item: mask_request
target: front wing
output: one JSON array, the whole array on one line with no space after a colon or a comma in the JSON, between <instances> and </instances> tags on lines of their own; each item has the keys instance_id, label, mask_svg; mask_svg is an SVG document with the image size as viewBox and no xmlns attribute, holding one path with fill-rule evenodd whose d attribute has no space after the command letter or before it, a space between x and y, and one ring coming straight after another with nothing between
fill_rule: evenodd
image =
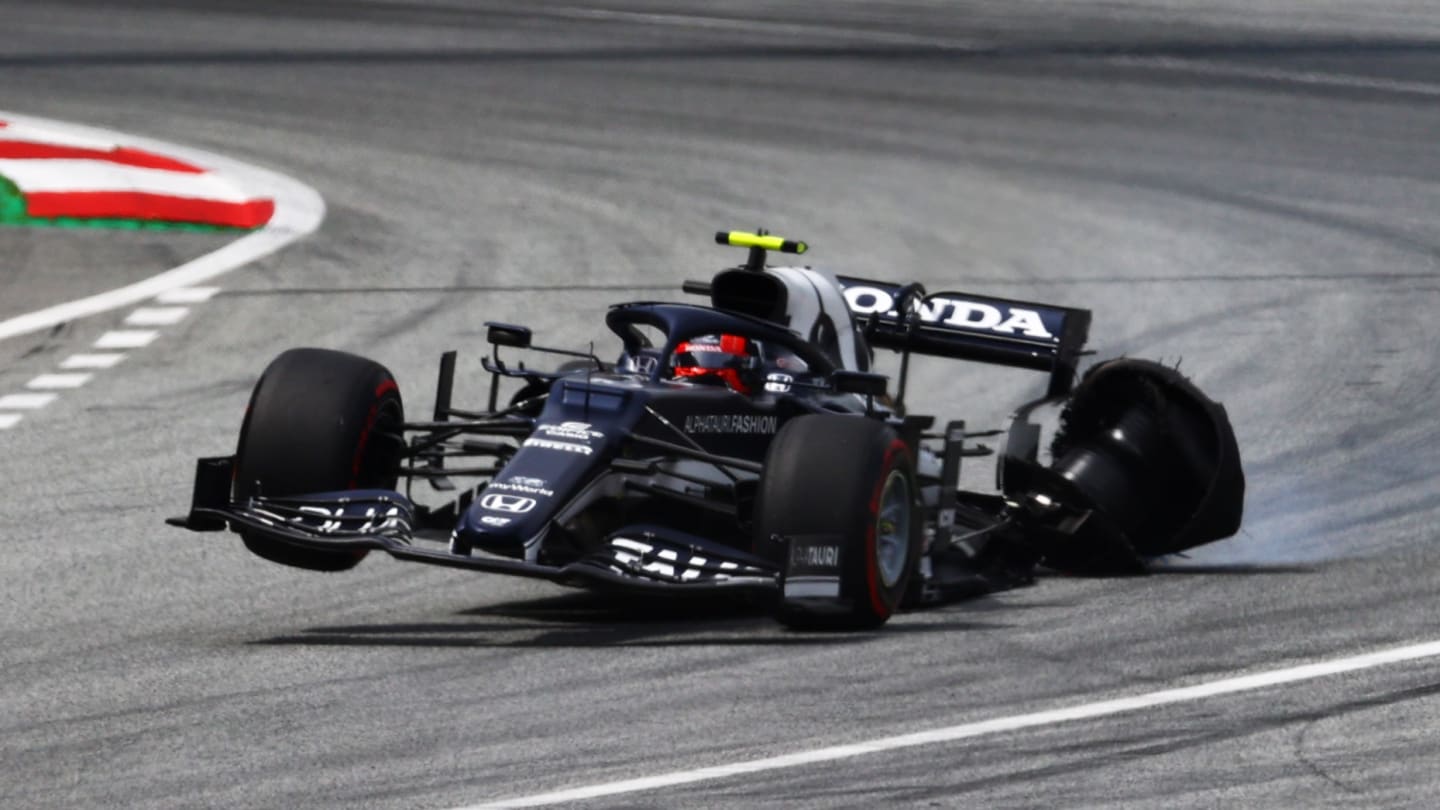
<instances>
[{"instance_id":1,"label":"front wing","mask_svg":"<svg viewBox=\"0 0 1440 810\"><path fill-rule=\"evenodd\" d=\"M449 550L444 530L437 536L432 515L400 493L386 490L362 490L312 494L299 497L254 497L240 503L229 499L234 457L200 458L189 515L167 519L168 524L201 532L230 530L259 536L298 547L334 551L380 550L400 560L553 581L560 584L677 594L725 591L780 592L780 569L767 561L695 536L656 526L630 526L612 534L598 551L563 564L549 564L482 553L461 554Z\"/></svg>"}]
</instances>

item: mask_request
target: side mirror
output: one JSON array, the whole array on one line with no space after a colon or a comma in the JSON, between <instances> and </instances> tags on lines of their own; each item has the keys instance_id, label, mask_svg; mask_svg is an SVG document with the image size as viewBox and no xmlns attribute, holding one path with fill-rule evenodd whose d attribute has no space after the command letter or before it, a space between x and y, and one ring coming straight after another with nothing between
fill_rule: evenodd
<instances>
[{"instance_id":1,"label":"side mirror","mask_svg":"<svg viewBox=\"0 0 1440 810\"><path fill-rule=\"evenodd\" d=\"M531 330L527 327L494 322L486 322L487 332L487 341L491 344L497 346L503 346L521 349L526 349L531 346L532 334Z\"/></svg>"},{"instance_id":2,"label":"side mirror","mask_svg":"<svg viewBox=\"0 0 1440 810\"><path fill-rule=\"evenodd\" d=\"M832 373L830 378L832 388L836 391L842 393L850 393L873 397L885 396L888 383L888 377L882 374L844 370L839 370Z\"/></svg>"}]
</instances>

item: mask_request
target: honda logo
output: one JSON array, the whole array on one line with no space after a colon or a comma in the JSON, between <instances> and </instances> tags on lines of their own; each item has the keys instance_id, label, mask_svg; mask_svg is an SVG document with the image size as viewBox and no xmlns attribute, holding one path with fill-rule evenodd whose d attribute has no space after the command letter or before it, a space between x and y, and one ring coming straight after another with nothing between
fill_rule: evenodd
<instances>
[{"instance_id":1,"label":"honda logo","mask_svg":"<svg viewBox=\"0 0 1440 810\"><path fill-rule=\"evenodd\" d=\"M529 512L536 505L536 501L530 498L512 495L491 493L484 496L481 501L482 508L491 511L521 514Z\"/></svg>"}]
</instances>

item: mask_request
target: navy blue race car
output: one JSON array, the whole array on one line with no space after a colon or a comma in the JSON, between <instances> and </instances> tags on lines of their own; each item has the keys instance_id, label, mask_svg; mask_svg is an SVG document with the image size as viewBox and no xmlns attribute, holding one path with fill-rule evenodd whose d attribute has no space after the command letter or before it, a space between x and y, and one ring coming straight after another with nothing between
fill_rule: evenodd
<instances>
[{"instance_id":1,"label":"navy blue race car","mask_svg":"<svg viewBox=\"0 0 1440 810\"><path fill-rule=\"evenodd\" d=\"M638 302L615 305L605 319L621 346L617 360L536 345L526 327L488 322L490 394L483 409L452 405L456 352L442 355L433 415L428 421L407 421L397 381L383 366L352 354L308 347L284 352L267 367L254 388L234 455L200 459L189 515L168 522L196 531L234 530L253 553L273 562L319 571L348 570L375 549L405 560L549 580L570 585L673 593L743 592L769 600L781 622L796 628L853 630L878 627L896 611L1029 582L1038 567L1093 573L1142 572L1149 560L1231 535L1241 524L1244 484L1235 437L1224 409L1173 369L1141 359L1115 359L1076 374L1091 319L1086 310L844 277L808 267L768 267L767 250L800 255L807 245L762 233L717 233L717 242L750 249L746 263L682 287L709 304ZM1047 394L1018 408L1004 430L979 433L906 410L904 389L914 353L1008 365L1047 373ZM961 460L986 455L997 458L997 487L985 493L959 489ZM502 357L502 350L547 353L564 359L555 370L540 371ZM895 379L871 368L876 349L900 354ZM990 435L999 450L975 442Z\"/></svg>"}]
</instances>

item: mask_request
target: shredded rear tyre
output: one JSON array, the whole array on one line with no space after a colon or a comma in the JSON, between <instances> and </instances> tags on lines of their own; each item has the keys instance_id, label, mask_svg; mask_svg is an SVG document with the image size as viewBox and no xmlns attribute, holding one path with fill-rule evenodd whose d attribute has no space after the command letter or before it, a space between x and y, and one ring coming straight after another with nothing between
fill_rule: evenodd
<instances>
[{"instance_id":1,"label":"shredded rear tyre","mask_svg":"<svg viewBox=\"0 0 1440 810\"><path fill-rule=\"evenodd\" d=\"M1238 530L1243 512L1244 479L1236 440L1223 405L1211 400L1177 371L1150 361L1124 358L1099 364L1088 372L1072 396L1052 448L1053 467L1021 477L1028 486L1061 503L1095 510L1093 516L1068 540L1047 550L1045 564L1066 570L1103 573L1140 571L1146 559L1183 550L1232 535Z\"/></svg>"}]
</instances>

